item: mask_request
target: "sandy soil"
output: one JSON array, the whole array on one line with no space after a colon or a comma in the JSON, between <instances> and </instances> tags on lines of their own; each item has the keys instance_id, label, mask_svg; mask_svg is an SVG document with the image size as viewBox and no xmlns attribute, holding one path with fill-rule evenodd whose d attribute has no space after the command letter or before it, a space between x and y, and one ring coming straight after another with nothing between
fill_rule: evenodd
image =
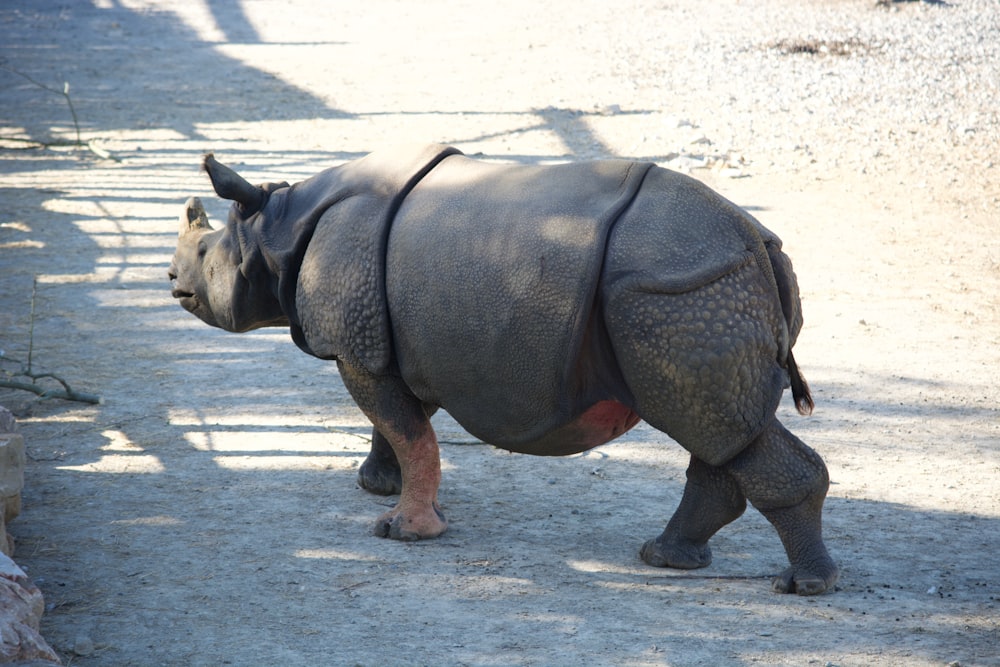
<instances>
[{"instance_id":1,"label":"sandy soil","mask_svg":"<svg viewBox=\"0 0 1000 667\"><path fill-rule=\"evenodd\" d=\"M44 635L72 665L1000 665L1000 215L995 43L1000 42L1000 8L989 2L878 4L851 0L677 2L440 3L263 1L17 0L0 5L0 346L8 358L25 359L104 399L97 407L0 389L0 403L17 413L30 453L23 514L13 525L18 560L47 596ZM819 405L810 419L782 405L781 420L823 455L834 479L825 514L827 542L843 573L836 592L810 599L771 594L767 578L784 567L785 556L771 527L753 510L715 537L713 566L698 572L656 571L637 559L640 543L659 532L681 496L686 454L664 436L642 426L618 442L565 460L519 457L475 442L444 415L436 419L446 472L440 496L452 528L434 542L400 544L368 536L369 523L391 502L356 489L354 472L367 451L369 426L347 397L332 365L302 355L279 329L240 336L209 329L173 304L165 276L183 200L200 194L217 221L226 214L196 166L208 149L255 181L296 180L389 143L442 141L497 159L547 161L608 156L648 159L693 173L751 211L783 238L799 275L807 323L795 352ZM67 82L84 139L113 158L59 144L76 139L62 84Z\"/></svg>"}]
</instances>

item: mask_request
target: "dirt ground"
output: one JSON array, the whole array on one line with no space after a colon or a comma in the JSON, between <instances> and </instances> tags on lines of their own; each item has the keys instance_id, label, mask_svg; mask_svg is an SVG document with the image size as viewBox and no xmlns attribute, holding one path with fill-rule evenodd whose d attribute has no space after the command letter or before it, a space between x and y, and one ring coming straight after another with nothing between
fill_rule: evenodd
<instances>
[{"instance_id":1,"label":"dirt ground","mask_svg":"<svg viewBox=\"0 0 1000 667\"><path fill-rule=\"evenodd\" d=\"M305 0L91 0L7 0L0 10L0 350L104 399L98 406L0 389L0 403L15 412L30 452L23 513L12 525L19 562L47 597L42 632L68 665L1000 665L1000 170L995 46L1000 40L1000 7L990 1L882 3L871 0L742 0L658 2L309 2ZM826 542L843 571L836 591L813 599L772 594L767 579L786 565L774 530L753 510L716 536L712 567L694 572L657 571L638 560L641 542L659 533L680 498L687 456L662 434L641 426L617 442L564 460L513 455L476 442L444 415L435 418L444 456L441 500L452 527L438 540L406 545L369 536L369 524L393 501L357 489L354 472L367 451L369 426L347 397L334 366L300 354L282 329L235 336L205 326L173 304L165 277L183 201L199 194L217 222L226 215L197 164L208 149L255 181L292 181L398 141L440 141L498 160L547 161L630 156L689 171L753 213L782 237L798 272L806 320L795 354L818 400L813 417L798 417L787 399L778 416L827 460L833 482L825 513ZM83 136L98 152L65 145L77 140L64 82Z\"/></svg>"}]
</instances>

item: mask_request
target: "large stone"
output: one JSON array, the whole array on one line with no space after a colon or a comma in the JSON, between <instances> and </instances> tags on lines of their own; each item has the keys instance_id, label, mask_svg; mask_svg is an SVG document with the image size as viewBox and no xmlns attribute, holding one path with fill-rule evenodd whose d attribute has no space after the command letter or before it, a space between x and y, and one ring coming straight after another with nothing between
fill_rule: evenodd
<instances>
[{"instance_id":1,"label":"large stone","mask_svg":"<svg viewBox=\"0 0 1000 667\"><path fill-rule=\"evenodd\" d=\"M25 573L7 555L0 555L0 661L5 663L35 660L42 660L61 664L60 659L39 633L39 626L44 607L44 599L38 588L30 581Z\"/></svg>"},{"instance_id":2,"label":"large stone","mask_svg":"<svg viewBox=\"0 0 1000 667\"><path fill-rule=\"evenodd\" d=\"M39 625L44 609L44 600L40 591L10 557L13 553L13 540L6 531L6 523L20 514L26 455L23 437L18 433L14 416L6 409L0 406L0 503L2 507L0 514L0 602L0 663L14 662L31 665L61 663L57 655L39 634Z\"/></svg>"},{"instance_id":3,"label":"large stone","mask_svg":"<svg viewBox=\"0 0 1000 667\"><path fill-rule=\"evenodd\" d=\"M0 509L0 552L8 556L13 555L13 541L6 531L7 523L19 515L21 510L21 492L23 488L26 459L24 439L16 430L16 423L10 412L0 406Z\"/></svg>"},{"instance_id":4,"label":"large stone","mask_svg":"<svg viewBox=\"0 0 1000 667\"><path fill-rule=\"evenodd\" d=\"M0 433L0 496L4 503L3 519L9 521L20 515L21 503L20 495L23 488L26 459L25 447L23 437L18 433Z\"/></svg>"}]
</instances>

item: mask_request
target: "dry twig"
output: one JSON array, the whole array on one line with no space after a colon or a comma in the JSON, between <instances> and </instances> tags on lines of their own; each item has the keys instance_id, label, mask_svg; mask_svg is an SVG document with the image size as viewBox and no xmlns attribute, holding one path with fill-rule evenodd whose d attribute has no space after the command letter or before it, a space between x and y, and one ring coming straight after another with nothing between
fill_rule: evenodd
<instances>
[{"instance_id":1,"label":"dry twig","mask_svg":"<svg viewBox=\"0 0 1000 667\"><path fill-rule=\"evenodd\" d=\"M0 387L31 392L43 398L54 398L95 404L99 404L103 401L99 395L75 391L63 378L51 373L37 373L32 370L36 292L37 284L37 278L33 283L29 329L29 340L28 359L26 363L13 359L0 350L0 363L7 362L19 365L17 371L4 371L0 368L0 375L5 376L0 382ZM36 380L50 379L59 383L63 388L62 390L47 388L37 385ZM30 383L12 378L22 377L30 379Z\"/></svg>"},{"instance_id":2,"label":"dry twig","mask_svg":"<svg viewBox=\"0 0 1000 667\"><path fill-rule=\"evenodd\" d=\"M69 92L70 88L69 83L65 81L61 91L40 82L28 75L7 65L0 60L0 68L25 79L34 85L46 91L60 95L65 99L71 115L76 135L76 141L55 141L45 142L33 139L27 139L11 137L0 137L0 141L25 143L44 148L49 148L55 146L73 146L87 149L102 158L118 160L106 151L94 145L90 141L84 142L82 138L78 118Z\"/></svg>"}]
</instances>

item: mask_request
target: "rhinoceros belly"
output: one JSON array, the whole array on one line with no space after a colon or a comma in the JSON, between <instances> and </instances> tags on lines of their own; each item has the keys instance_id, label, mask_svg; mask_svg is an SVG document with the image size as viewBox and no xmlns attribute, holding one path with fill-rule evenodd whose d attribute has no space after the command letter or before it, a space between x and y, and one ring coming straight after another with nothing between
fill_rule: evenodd
<instances>
[{"instance_id":1,"label":"rhinoceros belly","mask_svg":"<svg viewBox=\"0 0 1000 667\"><path fill-rule=\"evenodd\" d=\"M567 424L590 425L579 417L585 408L576 369L585 330L592 313L609 230L634 197L650 165L618 161L542 167L495 165L453 155L442 162L409 193L393 221L387 246L386 289L396 357L405 381L420 399L443 407L473 435L498 446L524 452L554 436L556 449L573 450L574 432Z\"/></svg>"}]
</instances>

